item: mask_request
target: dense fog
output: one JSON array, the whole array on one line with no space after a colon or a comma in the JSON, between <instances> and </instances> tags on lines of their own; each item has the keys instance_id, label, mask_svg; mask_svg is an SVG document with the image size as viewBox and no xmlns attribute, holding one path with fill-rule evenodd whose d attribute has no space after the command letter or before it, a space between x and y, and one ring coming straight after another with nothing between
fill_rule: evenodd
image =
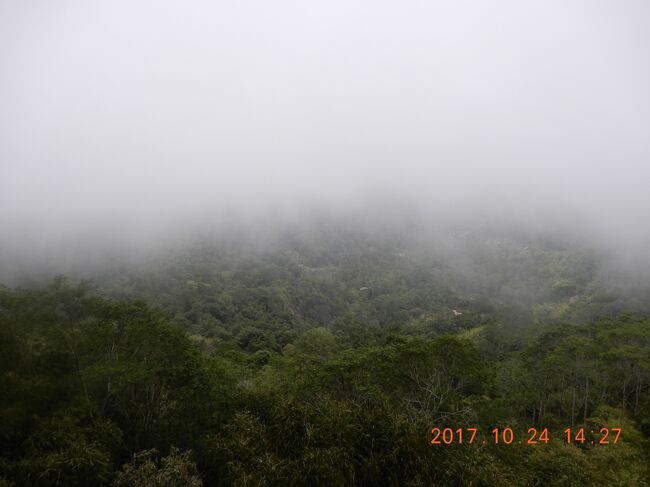
<instances>
[{"instance_id":1,"label":"dense fog","mask_svg":"<svg viewBox=\"0 0 650 487\"><path fill-rule=\"evenodd\" d=\"M112 0L0 0L0 487L263 486L543 486L590 485L650 487L650 86L650 2L646 0L321 0Z\"/></svg>"},{"instance_id":2,"label":"dense fog","mask_svg":"<svg viewBox=\"0 0 650 487\"><path fill-rule=\"evenodd\" d=\"M487 219L580 232L625 254L643 257L650 236L648 191L650 144L650 28L650 6L644 1L453 2L449 1L209 2L47 2L6 0L0 6L0 238L4 259L31 261L55 246L90 246L118 242L136 246L229 224L309 221L315 212L375 221L403 221L405 214L424 222Z\"/></svg>"}]
</instances>

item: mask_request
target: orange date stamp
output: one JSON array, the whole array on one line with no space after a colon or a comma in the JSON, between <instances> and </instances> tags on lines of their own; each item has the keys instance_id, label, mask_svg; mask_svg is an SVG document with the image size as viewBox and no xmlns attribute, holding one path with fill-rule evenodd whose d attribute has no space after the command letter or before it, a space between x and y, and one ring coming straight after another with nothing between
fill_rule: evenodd
<instances>
[{"instance_id":1,"label":"orange date stamp","mask_svg":"<svg viewBox=\"0 0 650 487\"><path fill-rule=\"evenodd\" d=\"M431 437L430 444L435 445L487 444L504 445L520 444L533 445L541 445L548 444L552 437L556 437L568 444L587 445L616 445L620 438L622 429L615 427L604 427L595 429L577 428L566 428L563 432L559 431L549 432L549 428L541 428L531 427L525 431L516 431L512 427L496 428L489 430L487 435L477 435L479 429L474 427L454 428L447 427L443 428L433 427L431 431Z\"/></svg>"}]
</instances>

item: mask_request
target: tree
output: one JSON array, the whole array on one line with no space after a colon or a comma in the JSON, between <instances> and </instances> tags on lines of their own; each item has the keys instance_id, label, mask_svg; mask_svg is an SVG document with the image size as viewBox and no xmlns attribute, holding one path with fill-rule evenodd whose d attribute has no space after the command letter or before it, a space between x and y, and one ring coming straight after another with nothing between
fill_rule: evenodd
<instances>
[{"instance_id":1,"label":"tree","mask_svg":"<svg viewBox=\"0 0 650 487\"><path fill-rule=\"evenodd\" d=\"M135 453L131 462L125 464L114 480L113 487L202 487L203 483L199 475L195 464L191 459L191 451L181 453L179 449L172 447L169 454L161 459L158 459L158 451L154 449Z\"/></svg>"}]
</instances>

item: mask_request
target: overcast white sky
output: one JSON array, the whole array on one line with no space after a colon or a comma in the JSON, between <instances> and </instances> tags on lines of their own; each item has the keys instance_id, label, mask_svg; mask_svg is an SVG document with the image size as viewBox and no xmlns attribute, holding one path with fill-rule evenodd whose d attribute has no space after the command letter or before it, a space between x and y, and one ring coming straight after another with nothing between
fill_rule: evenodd
<instances>
[{"instance_id":1,"label":"overcast white sky","mask_svg":"<svg viewBox=\"0 0 650 487\"><path fill-rule=\"evenodd\" d=\"M580 215L606 231L636 237L650 233L648 187L650 172L650 3L646 0L467 1L353 0L301 1L62 1L0 0L0 219L5 235L33 231L82 232L95 225L118 225L124 229L196 215L215 208L252 211L317 203L337 208L362 204L369 195L384 194L447 211L546 211Z\"/></svg>"}]
</instances>

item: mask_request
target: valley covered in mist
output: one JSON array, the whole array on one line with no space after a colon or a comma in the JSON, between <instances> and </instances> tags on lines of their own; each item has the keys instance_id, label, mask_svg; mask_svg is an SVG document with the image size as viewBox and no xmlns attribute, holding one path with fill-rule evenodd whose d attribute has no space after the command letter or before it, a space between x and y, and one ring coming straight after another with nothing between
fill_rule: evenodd
<instances>
[{"instance_id":1,"label":"valley covered in mist","mask_svg":"<svg viewBox=\"0 0 650 487\"><path fill-rule=\"evenodd\" d=\"M650 486L650 55L650 6L644 1L467 1L191 2L139 0L131 2L0 0L0 487L401 486Z\"/></svg>"},{"instance_id":2,"label":"valley covered in mist","mask_svg":"<svg viewBox=\"0 0 650 487\"><path fill-rule=\"evenodd\" d=\"M69 244L48 256L49 266L25 265L22 274L12 267L13 288L0 288L5 396L3 406L4 464L8 477L32 485L102 485L114 477L113 485L135 485L158 477L175 479L171 485L236 485L252 481L259 485L340 485L430 485L496 485L505 482L524 485L587 485L603 477L609 485L642 485L646 481L650 394L647 378L650 347L650 281L647 273L618 253L579 235L490 220L457 223L424 221L407 212L394 221L316 213L310 219L238 225L142 246ZM492 443L488 436L495 427L512 427L524 441L531 426L550 431L551 441L505 446ZM480 429L478 444L431 445L431 429L436 427ZM598 430L624 428L617 445L593 445ZM588 428L587 440L566 444L564 429Z\"/></svg>"}]
</instances>

